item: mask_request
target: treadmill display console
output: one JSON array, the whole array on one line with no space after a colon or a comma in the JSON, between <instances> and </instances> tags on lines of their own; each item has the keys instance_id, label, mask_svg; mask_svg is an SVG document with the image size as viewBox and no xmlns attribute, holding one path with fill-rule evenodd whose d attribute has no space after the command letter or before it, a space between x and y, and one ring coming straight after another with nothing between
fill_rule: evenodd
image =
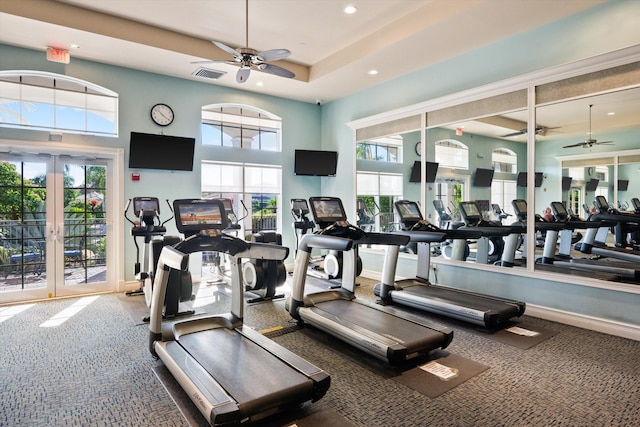
<instances>
[{"instance_id":1,"label":"treadmill display console","mask_svg":"<svg viewBox=\"0 0 640 427\"><path fill-rule=\"evenodd\" d=\"M466 217L474 218L475 217L480 217L481 215L479 210L475 202L460 202L459 206L464 213Z\"/></svg>"},{"instance_id":2,"label":"treadmill display console","mask_svg":"<svg viewBox=\"0 0 640 427\"><path fill-rule=\"evenodd\" d=\"M208 200L204 199L183 199L174 201L174 208L177 228L182 234L186 231L197 231L215 229L223 229L227 228L227 224L224 205L222 201L217 199L212 199Z\"/></svg>"},{"instance_id":3,"label":"treadmill display console","mask_svg":"<svg viewBox=\"0 0 640 427\"><path fill-rule=\"evenodd\" d=\"M522 220L526 220L527 206L526 201L521 199L515 199L517 200L513 200L512 205L513 206L517 216Z\"/></svg>"},{"instance_id":4,"label":"treadmill display console","mask_svg":"<svg viewBox=\"0 0 640 427\"><path fill-rule=\"evenodd\" d=\"M141 211L154 211L158 214L160 213L159 202L158 198L152 197L135 197L133 200L133 205L134 215L139 218Z\"/></svg>"},{"instance_id":5,"label":"treadmill display console","mask_svg":"<svg viewBox=\"0 0 640 427\"><path fill-rule=\"evenodd\" d=\"M315 220L320 223L330 223L347 220L345 212L341 200L338 198L322 197L312 198L309 199Z\"/></svg>"},{"instance_id":6,"label":"treadmill display console","mask_svg":"<svg viewBox=\"0 0 640 427\"><path fill-rule=\"evenodd\" d=\"M307 213L309 212L309 208L306 200L304 199L292 199L291 202L291 209L294 211L298 212Z\"/></svg>"},{"instance_id":7,"label":"treadmill display console","mask_svg":"<svg viewBox=\"0 0 640 427\"><path fill-rule=\"evenodd\" d=\"M422 216L419 210L417 203L408 201L400 201L395 203L397 211L401 218L401 221L410 220L418 221L422 219Z\"/></svg>"}]
</instances>

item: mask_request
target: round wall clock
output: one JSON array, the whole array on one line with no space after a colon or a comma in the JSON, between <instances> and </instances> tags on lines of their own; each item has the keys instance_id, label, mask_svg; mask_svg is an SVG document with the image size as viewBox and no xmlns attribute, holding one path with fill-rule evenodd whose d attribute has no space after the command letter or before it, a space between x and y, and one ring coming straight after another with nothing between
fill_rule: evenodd
<instances>
[{"instance_id":1,"label":"round wall clock","mask_svg":"<svg viewBox=\"0 0 640 427\"><path fill-rule=\"evenodd\" d=\"M415 151L418 156L421 156L421 142L417 142L415 145Z\"/></svg>"},{"instance_id":2,"label":"round wall clock","mask_svg":"<svg viewBox=\"0 0 640 427\"><path fill-rule=\"evenodd\" d=\"M152 120L159 126L168 126L173 122L174 118L174 113L170 106L162 103L158 103L152 107L150 112Z\"/></svg>"}]
</instances>

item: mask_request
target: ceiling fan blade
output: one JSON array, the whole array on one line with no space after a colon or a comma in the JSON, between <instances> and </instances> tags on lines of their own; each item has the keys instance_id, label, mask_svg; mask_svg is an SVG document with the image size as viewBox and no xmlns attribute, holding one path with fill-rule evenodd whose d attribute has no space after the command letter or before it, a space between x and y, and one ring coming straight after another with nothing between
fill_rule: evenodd
<instances>
[{"instance_id":1,"label":"ceiling fan blade","mask_svg":"<svg viewBox=\"0 0 640 427\"><path fill-rule=\"evenodd\" d=\"M204 60L200 61L193 61L189 63L194 64L199 64L218 63L225 63L231 65L237 65L237 62L233 61L225 60Z\"/></svg>"},{"instance_id":2,"label":"ceiling fan blade","mask_svg":"<svg viewBox=\"0 0 640 427\"><path fill-rule=\"evenodd\" d=\"M236 50L228 46L223 43L216 41L212 41L213 45L214 44L219 48L227 52L232 55L236 58L242 58L242 54Z\"/></svg>"},{"instance_id":3,"label":"ceiling fan blade","mask_svg":"<svg viewBox=\"0 0 640 427\"><path fill-rule=\"evenodd\" d=\"M278 66L270 64L260 64L257 68L268 73L287 78L291 78L296 77L294 73L288 70Z\"/></svg>"},{"instance_id":4,"label":"ceiling fan blade","mask_svg":"<svg viewBox=\"0 0 640 427\"><path fill-rule=\"evenodd\" d=\"M613 141L598 141L594 143L597 145L604 144L612 144L615 142Z\"/></svg>"},{"instance_id":5,"label":"ceiling fan blade","mask_svg":"<svg viewBox=\"0 0 640 427\"><path fill-rule=\"evenodd\" d=\"M526 129L522 129L522 130L504 135L502 135L499 137L506 138L522 135L526 133L527 133L527 131Z\"/></svg>"},{"instance_id":6,"label":"ceiling fan blade","mask_svg":"<svg viewBox=\"0 0 640 427\"><path fill-rule=\"evenodd\" d=\"M578 143L564 146L562 147L564 148L583 147L585 147L589 145L591 145L587 142L582 142Z\"/></svg>"},{"instance_id":7,"label":"ceiling fan blade","mask_svg":"<svg viewBox=\"0 0 640 427\"><path fill-rule=\"evenodd\" d=\"M256 55L260 61L264 62L268 62L283 59L291 55L290 51L286 49L273 49L265 51L260 52Z\"/></svg>"},{"instance_id":8,"label":"ceiling fan blade","mask_svg":"<svg viewBox=\"0 0 640 427\"><path fill-rule=\"evenodd\" d=\"M248 79L250 72L250 67L246 67L242 66L238 71L236 75L236 79L237 83L243 83Z\"/></svg>"}]
</instances>

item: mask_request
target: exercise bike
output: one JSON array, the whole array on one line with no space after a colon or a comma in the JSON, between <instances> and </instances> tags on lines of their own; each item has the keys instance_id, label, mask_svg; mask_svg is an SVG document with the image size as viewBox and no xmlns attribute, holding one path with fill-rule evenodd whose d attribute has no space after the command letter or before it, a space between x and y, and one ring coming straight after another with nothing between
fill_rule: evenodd
<instances>
[{"instance_id":1,"label":"exercise bike","mask_svg":"<svg viewBox=\"0 0 640 427\"><path fill-rule=\"evenodd\" d=\"M151 302L153 283L160 254L164 246L172 246L183 240L176 236L165 236L166 232L165 224L173 219L173 209L167 199L167 203L172 214L170 218L161 223L159 200L154 197L135 197L128 200L124 213L125 219L132 224L131 233L136 249L136 262L134 266L135 277L140 283L140 288L126 293L127 296L144 295L147 307L151 307ZM169 279L171 283L180 283L167 292L164 303L163 317L168 318L194 314L193 310L179 311L179 302L192 300L192 282L190 272L171 271ZM144 241L142 265L140 261L140 248L137 241L138 237L143 237ZM137 222L130 219L127 212L133 203L133 209ZM146 322L150 319L146 317L142 320Z\"/></svg>"}]
</instances>

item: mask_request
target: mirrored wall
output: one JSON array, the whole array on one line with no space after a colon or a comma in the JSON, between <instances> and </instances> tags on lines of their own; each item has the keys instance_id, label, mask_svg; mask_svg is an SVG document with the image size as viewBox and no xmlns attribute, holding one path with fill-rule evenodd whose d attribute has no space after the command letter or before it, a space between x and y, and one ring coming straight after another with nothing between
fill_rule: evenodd
<instances>
[{"instance_id":1,"label":"mirrored wall","mask_svg":"<svg viewBox=\"0 0 640 427\"><path fill-rule=\"evenodd\" d=\"M568 272L540 265L543 255L546 231L533 220L518 216L514 208L514 200L523 200L525 213L540 220L556 201L576 217L587 219L596 195L604 196L612 207L625 211L633 211L632 199L640 197L640 117L640 63L634 62L581 75L576 70L573 77L542 84L531 81L526 88L469 100L433 109L428 102L416 108L419 113L386 122L382 120L356 128L356 157L359 224L369 230L393 231L402 227L393 211L393 202L402 198L420 202L423 217L442 228L455 228L464 224L458 207L461 201L474 201L484 220L506 226L522 221L528 232L522 233L514 258L515 267L545 270L562 275ZM573 247L586 232L576 228L570 233L558 233L571 248L562 253L559 236L553 254L559 261L581 256ZM489 259L491 268L506 269L499 256ZM470 257L463 262L473 262L474 242L470 242Z\"/></svg>"}]
</instances>

